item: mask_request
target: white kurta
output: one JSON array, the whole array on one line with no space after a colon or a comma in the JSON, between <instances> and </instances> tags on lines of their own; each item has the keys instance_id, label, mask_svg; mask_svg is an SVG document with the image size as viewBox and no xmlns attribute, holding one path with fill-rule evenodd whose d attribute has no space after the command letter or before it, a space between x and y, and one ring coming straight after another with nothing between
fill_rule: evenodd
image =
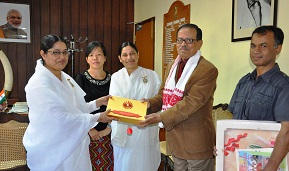
<instances>
[{"instance_id":1,"label":"white kurta","mask_svg":"<svg viewBox=\"0 0 289 171\"><path fill-rule=\"evenodd\" d=\"M112 121L112 133L111 137L112 141L114 157L114 171L157 171L160 163L159 133L159 128L157 125L153 126L149 126L145 128L140 129L133 125L121 122ZM161 83L159 77L156 72L151 70L139 67L134 71L133 71L129 77L127 70L123 68L117 72L112 75L110 87L110 95L117 96L139 100L143 98L148 98L152 97L157 94ZM127 135L127 127L131 127L133 131L132 135Z\"/></svg>"},{"instance_id":2,"label":"white kurta","mask_svg":"<svg viewBox=\"0 0 289 171\"><path fill-rule=\"evenodd\" d=\"M87 132L98 123L99 114L93 115L89 113L97 109L95 101L87 103L85 102L84 97L85 93L72 78L63 72L61 74L62 82L46 68L42 65L42 61L38 59L35 73L30 79L25 88L27 101L29 108L29 118L30 122L23 139L23 143L27 151L27 162L31 171L78 171L83 170L87 171L92 170L89 153L89 147L90 140Z\"/></svg>"}]
</instances>

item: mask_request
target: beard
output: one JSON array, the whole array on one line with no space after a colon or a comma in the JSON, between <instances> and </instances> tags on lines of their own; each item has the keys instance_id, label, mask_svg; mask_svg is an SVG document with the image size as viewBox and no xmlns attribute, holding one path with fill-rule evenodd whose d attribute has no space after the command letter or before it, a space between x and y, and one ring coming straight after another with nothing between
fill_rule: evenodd
<instances>
[{"instance_id":1,"label":"beard","mask_svg":"<svg viewBox=\"0 0 289 171\"><path fill-rule=\"evenodd\" d=\"M16 25L11 22L8 22L10 26L16 29L18 29L19 28L21 24L18 24Z\"/></svg>"}]
</instances>

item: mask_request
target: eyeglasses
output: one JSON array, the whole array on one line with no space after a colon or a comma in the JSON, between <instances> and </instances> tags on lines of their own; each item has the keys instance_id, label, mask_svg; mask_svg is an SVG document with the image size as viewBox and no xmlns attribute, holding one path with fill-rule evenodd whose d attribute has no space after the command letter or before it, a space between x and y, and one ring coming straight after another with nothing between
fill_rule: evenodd
<instances>
[{"instance_id":1,"label":"eyeglasses","mask_svg":"<svg viewBox=\"0 0 289 171\"><path fill-rule=\"evenodd\" d=\"M62 51L55 50L53 51L47 51L51 53L52 54L50 55L59 56L62 54L63 56L67 56L71 53L70 52L66 50L61 52Z\"/></svg>"},{"instance_id":2,"label":"eyeglasses","mask_svg":"<svg viewBox=\"0 0 289 171\"><path fill-rule=\"evenodd\" d=\"M177 38L176 41L178 44L181 44L185 41L186 44L192 44L194 40L197 41L197 39L192 39L188 38L182 39L184 38Z\"/></svg>"}]
</instances>

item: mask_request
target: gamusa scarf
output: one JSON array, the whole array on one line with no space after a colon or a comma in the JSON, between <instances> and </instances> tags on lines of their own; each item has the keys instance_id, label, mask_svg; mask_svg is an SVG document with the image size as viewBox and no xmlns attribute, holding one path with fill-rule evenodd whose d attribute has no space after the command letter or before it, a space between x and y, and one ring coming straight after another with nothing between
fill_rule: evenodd
<instances>
[{"instance_id":1,"label":"gamusa scarf","mask_svg":"<svg viewBox=\"0 0 289 171\"><path fill-rule=\"evenodd\" d=\"M182 99L184 91L185 86L189 78L193 72L197 65L201 55L201 53L198 49L197 53L188 60L185 66L181 76L176 85L175 81L175 77L178 64L180 62L181 58L180 56L177 57L174 63L171 68L167 79L165 85L163 92L163 99L162 112L172 107L173 106Z\"/></svg>"}]
</instances>

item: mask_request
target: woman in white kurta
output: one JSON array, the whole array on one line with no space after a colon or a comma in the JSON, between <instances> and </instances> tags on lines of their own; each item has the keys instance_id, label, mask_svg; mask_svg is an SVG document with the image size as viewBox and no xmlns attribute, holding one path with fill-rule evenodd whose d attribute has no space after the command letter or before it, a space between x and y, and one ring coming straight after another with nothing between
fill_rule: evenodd
<instances>
[{"instance_id":1,"label":"woman in white kurta","mask_svg":"<svg viewBox=\"0 0 289 171\"><path fill-rule=\"evenodd\" d=\"M111 137L113 146L114 158L114 171L157 171L160 163L159 136L159 129L157 125L139 129L137 126L117 121L113 121L111 125L112 127L112 133ZM137 48L133 43L126 42L122 44L119 50L119 60L125 67L112 75L110 87L110 95L123 97L137 100L141 100L143 98L150 98L157 94L160 86L160 79L156 72L138 66L138 60L139 56ZM128 127L132 129L132 134L128 136L127 131Z\"/></svg>"},{"instance_id":2,"label":"woman in white kurta","mask_svg":"<svg viewBox=\"0 0 289 171\"><path fill-rule=\"evenodd\" d=\"M30 122L23 139L23 143L27 151L27 159L28 167L33 171L78 171L83 170L88 171L92 169L90 160L88 147L90 140L88 136L88 131L96 125L98 121L107 122L112 119L106 115L109 111L92 115L90 113L102 105L106 105L108 100L109 96L86 103L84 99L85 94L75 81L61 70L67 65L69 55L66 44L57 36L53 35L47 35L42 40L40 53L42 58L37 61L36 69L25 88L27 101L29 108L29 118Z\"/></svg>"}]
</instances>

